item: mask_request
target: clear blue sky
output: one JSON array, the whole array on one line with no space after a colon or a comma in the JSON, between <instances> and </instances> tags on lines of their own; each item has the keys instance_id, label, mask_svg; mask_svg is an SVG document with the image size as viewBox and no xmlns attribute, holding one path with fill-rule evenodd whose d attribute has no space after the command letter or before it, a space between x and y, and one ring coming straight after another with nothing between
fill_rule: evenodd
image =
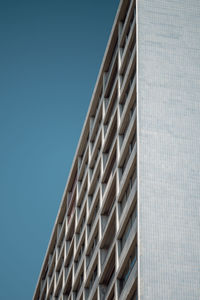
<instances>
[{"instance_id":1,"label":"clear blue sky","mask_svg":"<svg viewBox=\"0 0 200 300\"><path fill-rule=\"evenodd\" d=\"M75 1L61 0L36 0L32 1L14 0L1 0L0 5L0 122L0 191L1 195L0 218L1 239L0 244L0 300L28 300L32 297L60 202L89 104L92 93L119 1L115 0L79 0Z\"/></svg>"}]
</instances>

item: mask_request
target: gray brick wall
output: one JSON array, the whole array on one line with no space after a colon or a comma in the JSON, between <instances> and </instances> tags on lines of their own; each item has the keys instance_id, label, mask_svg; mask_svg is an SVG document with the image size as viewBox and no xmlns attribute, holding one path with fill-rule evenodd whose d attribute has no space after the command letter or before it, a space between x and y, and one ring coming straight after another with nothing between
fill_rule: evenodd
<instances>
[{"instance_id":1,"label":"gray brick wall","mask_svg":"<svg viewBox=\"0 0 200 300\"><path fill-rule=\"evenodd\" d=\"M138 0L138 132L138 168L139 178L138 182L139 230L139 300L200 300L200 0Z\"/></svg>"}]
</instances>

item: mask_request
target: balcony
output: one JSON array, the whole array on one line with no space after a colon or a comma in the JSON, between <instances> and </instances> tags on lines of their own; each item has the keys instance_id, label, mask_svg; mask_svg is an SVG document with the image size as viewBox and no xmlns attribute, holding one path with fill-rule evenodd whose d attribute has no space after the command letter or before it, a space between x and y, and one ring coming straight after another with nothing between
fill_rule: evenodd
<instances>
[{"instance_id":1,"label":"balcony","mask_svg":"<svg viewBox=\"0 0 200 300\"><path fill-rule=\"evenodd\" d=\"M100 279L100 300L104 300L109 298L113 296L114 298L114 287L115 279L114 281L115 275L115 252L114 250L112 254L109 258L106 264L106 267L103 273L101 274Z\"/></svg>"},{"instance_id":2,"label":"balcony","mask_svg":"<svg viewBox=\"0 0 200 300\"><path fill-rule=\"evenodd\" d=\"M108 247L109 243L111 243L113 238L114 238L116 231L116 210L114 206L115 201L113 201L109 209L109 214L104 213L106 214L101 215L101 221L102 239L101 246L102 248L105 243ZM107 244L106 243L107 240L108 244Z\"/></svg>"},{"instance_id":3,"label":"balcony","mask_svg":"<svg viewBox=\"0 0 200 300\"><path fill-rule=\"evenodd\" d=\"M58 279L61 272L62 267L64 262L64 242L61 250L60 253L60 254L57 260L56 270L57 278Z\"/></svg>"},{"instance_id":4,"label":"balcony","mask_svg":"<svg viewBox=\"0 0 200 300\"><path fill-rule=\"evenodd\" d=\"M125 78L127 77L129 72L131 68L132 63L133 64L135 65L136 61L136 45L133 50L134 51L129 52L126 62L122 66L120 73L121 77L119 78L121 79L120 82L120 86L122 87L124 83Z\"/></svg>"},{"instance_id":5,"label":"balcony","mask_svg":"<svg viewBox=\"0 0 200 300\"><path fill-rule=\"evenodd\" d=\"M86 268L87 270L89 266L91 261L96 248L98 244L98 232L97 232L93 240L91 246L90 244L90 249L88 254L86 258Z\"/></svg>"},{"instance_id":6,"label":"balcony","mask_svg":"<svg viewBox=\"0 0 200 300\"><path fill-rule=\"evenodd\" d=\"M134 135L132 139L128 145L128 148L122 154L119 161L119 182L121 181L127 168L135 161L136 157L136 150L137 152L136 145L136 136Z\"/></svg>"},{"instance_id":7,"label":"balcony","mask_svg":"<svg viewBox=\"0 0 200 300\"><path fill-rule=\"evenodd\" d=\"M55 290L54 295L55 293L55 297L59 298L59 297L61 293L63 280L63 269L62 269L59 271L61 272L56 275L57 278Z\"/></svg>"},{"instance_id":8,"label":"balcony","mask_svg":"<svg viewBox=\"0 0 200 300\"><path fill-rule=\"evenodd\" d=\"M99 173L95 173L99 175L94 175L94 177L91 183L91 187L89 191L89 210L91 206L94 200L94 198L95 200L98 194L101 182L100 177L100 171L99 169Z\"/></svg>"},{"instance_id":9,"label":"balcony","mask_svg":"<svg viewBox=\"0 0 200 300\"><path fill-rule=\"evenodd\" d=\"M117 53L118 45L117 40L113 51L113 52L111 56L111 60L108 68L108 71L103 74L105 74L104 76L105 80L104 83L105 87L105 91L106 91L111 77L113 73L113 68L114 66L117 62Z\"/></svg>"},{"instance_id":10,"label":"balcony","mask_svg":"<svg viewBox=\"0 0 200 300\"><path fill-rule=\"evenodd\" d=\"M67 282L69 278L70 274L72 270L73 263L73 259L71 257L71 260L70 260L68 265L65 267L64 272L64 281Z\"/></svg>"},{"instance_id":11,"label":"balcony","mask_svg":"<svg viewBox=\"0 0 200 300\"><path fill-rule=\"evenodd\" d=\"M74 197L75 198L71 201L70 206L67 212L68 218L67 216L67 220L68 228L72 227L71 226L71 224L75 223L73 221L75 218L75 208L76 198Z\"/></svg>"},{"instance_id":12,"label":"balcony","mask_svg":"<svg viewBox=\"0 0 200 300\"><path fill-rule=\"evenodd\" d=\"M108 167L107 165L110 163L107 164L108 161L109 163L111 155L114 153L114 149L116 146L116 139L117 133L115 133L114 136L111 137L110 142L106 149L106 152L103 153L103 165L104 171L105 173Z\"/></svg>"},{"instance_id":13,"label":"balcony","mask_svg":"<svg viewBox=\"0 0 200 300\"><path fill-rule=\"evenodd\" d=\"M65 266L64 279L63 277L64 282L63 293L65 298L67 295L67 299L71 299L68 296L70 295L72 288L72 270L73 260L72 258L68 266L66 268Z\"/></svg>"},{"instance_id":14,"label":"balcony","mask_svg":"<svg viewBox=\"0 0 200 300\"><path fill-rule=\"evenodd\" d=\"M79 240L81 240L80 237L81 237L84 230L86 219L86 212L85 212L79 224L81 224L77 226L77 231L78 231L76 235L76 244L78 248Z\"/></svg>"},{"instance_id":15,"label":"balcony","mask_svg":"<svg viewBox=\"0 0 200 300\"><path fill-rule=\"evenodd\" d=\"M74 293L75 298L74 296L74 299L76 300L77 298L78 300L81 292L81 288L83 284L84 279L83 272L82 272L79 279L78 280L78 281L75 292Z\"/></svg>"},{"instance_id":16,"label":"balcony","mask_svg":"<svg viewBox=\"0 0 200 300\"><path fill-rule=\"evenodd\" d=\"M46 298L47 288L47 278L41 281L40 290L40 298L39 299L41 300Z\"/></svg>"},{"instance_id":17,"label":"balcony","mask_svg":"<svg viewBox=\"0 0 200 300\"><path fill-rule=\"evenodd\" d=\"M129 181L128 182L123 188L122 192L120 196L121 196L120 211L119 210L120 216L120 218L123 213L124 209L126 206L126 204L130 201L130 197L132 199L136 196L137 186L137 181L136 170L134 170L132 175L129 177ZM134 166L133 167L134 169ZM122 184L123 186L123 183Z\"/></svg>"},{"instance_id":18,"label":"balcony","mask_svg":"<svg viewBox=\"0 0 200 300\"><path fill-rule=\"evenodd\" d=\"M122 25L120 37L120 47L125 48L128 38L131 34L131 28L133 24L134 24L136 19L135 20L136 12L135 1L132 1L129 6L128 10L126 10L127 12L126 16L125 16L123 21L122 19Z\"/></svg>"},{"instance_id":19,"label":"balcony","mask_svg":"<svg viewBox=\"0 0 200 300\"><path fill-rule=\"evenodd\" d=\"M90 233L95 221L98 214L99 208L99 199L98 199L95 204L91 209L90 216L88 220L88 238L90 234Z\"/></svg>"},{"instance_id":20,"label":"balcony","mask_svg":"<svg viewBox=\"0 0 200 300\"><path fill-rule=\"evenodd\" d=\"M87 196L87 192L86 190L84 197L80 203L80 206L77 207L77 222L78 224L78 220L80 216L81 216L84 208L85 203L86 203Z\"/></svg>"},{"instance_id":21,"label":"balcony","mask_svg":"<svg viewBox=\"0 0 200 300\"><path fill-rule=\"evenodd\" d=\"M80 162L79 163L79 173L78 177L79 181L82 180L83 176L84 178L85 167L87 164L88 159L89 147L89 143L88 143L84 152L84 154Z\"/></svg>"},{"instance_id":22,"label":"balcony","mask_svg":"<svg viewBox=\"0 0 200 300\"><path fill-rule=\"evenodd\" d=\"M92 139L96 136L99 129L100 123L101 125L102 117L102 105L98 105L98 107L96 111L95 112L95 116L96 117L92 118L91 135L91 139ZM100 104L102 100L102 99L101 97Z\"/></svg>"},{"instance_id":23,"label":"balcony","mask_svg":"<svg viewBox=\"0 0 200 300\"><path fill-rule=\"evenodd\" d=\"M96 285L95 283L96 283L98 279L98 267L97 264L94 268L94 270L95 271L91 272L91 275L89 279L88 286L86 289L86 297L90 299L92 298L90 297L94 294L95 290L92 288L97 286Z\"/></svg>"},{"instance_id":24,"label":"balcony","mask_svg":"<svg viewBox=\"0 0 200 300\"><path fill-rule=\"evenodd\" d=\"M114 157L111 162L110 164L110 168L107 173L103 182L102 189L102 193L104 197L104 193L105 195L108 189L109 190L110 185L111 186L113 178L115 177L116 171L116 165L117 167L116 160L116 153L115 153Z\"/></svg>"},{"instance_id":25,"label":"balcony","mask_svg":"<svg viewBox=\"0 0 200 300\"><path fill-rule=\"evenodd\" d=\"M60 229L58 234L57 237L57 243L59 251L58 251L57 255L59 256L61 248L63 247L65 234L66 234L66 224L67 214L65 213L64 219L62 223L62 225L60 225Z\"/></svg>"},{"instance_id":26,"label":"balcony","mask_svg":"<svg viewBox=\"0 0 200 300\"><path fill-rule=\"evenodd\" d=\"M82 179L80 180L82 181L78 181L78 198L81 197L82 194L85 186L87 184L88 172L87 174L88 166L88 161L85 165L85 168Z\"/></svg>"},{"instance_id":27,"label":"balcony","mask_svg":"<svg viewBox=\"0 0 200 300\"><path fill-rule=\"evenodd\" d=\"M126 104L135 91L136 85L136 69L134 65L132 65L132 67L130 67L129 72L126 73L125 77L130 77L126 79L128 80L124 80L121 90L120 101L120 116L122 120L122 114L124 110L124 108ZM132 68L131 72L130 70Z\"/></svg>"},{"instance_id":28,"label":"balcony","mask_svg":"<svg viewBox=\"0 0 200 300\"><path fill-rule=\"evenodd\" d=\"M94 146L93 151L91 156L90 165L89 165L91 173L90 176L90 181L94 172L95 166L98 165L97 161L98 161L100 156L101 150L101 133L96 139L95 145Z\"/></svg>"},{"instance_id":29,"label":"balcony","mask_svg":"<svg viewBox=\"0 0 200 300\"><path fill-rule=\"evenodd\" d=\"M126 56L126 54L127 50L129 46L133 39L135 39L135 33L136 29L135 31L136 23L136 18L134 15L134 19L131 21L130 22L130 26L129 24L128 30L123 40L121 55L121 60L123 64L124 57Z\"/></svg>"},{"instance_id":30,"label":"balcony","mask_svg":"<svg viewBox=\"0 0 200 300\"><path fill-rule=\"evenodd\" d=\"M128 261L127 262L125 266L120 272L121 273L119 279L119 293L120 297L119 298L120 300L127 299L131 289L135 289L137 284L136 282L137 274L137 246L135 246L135 247L129 255ZM126 286L127 288L124 287Z\"/></svg>"},{"instance_id":31,"label":"balcony","mask_svg":"<svg viewBox=\"0 0 200 300\"><path fill-rule=\"evenodd\" d=\"M132 212L131 213L129 212L131 208L129 205L129 209L126 213L128 220L128 222L126 222L126 219L121 220L120 225L119 236L120 240L119 245L119 255L121 256L122 253L127 242L127 248L129 248L130 244L135 237L137 229L137 209L135 205L134 208Z\"/></svg>"},{"instance_id":32,"label":"balcony","mask_svg":"<svg viewBox=\"0 0 200 300\"><path fill-rule=\"evenodd\" d=\"M82 245L80 247L78 255L75 260L75 271L76 273L78 269L81 261L82 261L83 255L85 248L85 242L83 241Z\"/></svg>"},{"instance_id":33,"label":"balcony","mask_svg":"<svg viewBox=\"0 0 200 300\"><path fill-rule=\"evenodd\" d=\"M56 258L56 252L54 247L52 258L51 256L51 258L49 262L48 278L49 285L48 283L49 290L48 293L49 293L53 286L53 281L55 272Z\"/></svg>"},{"instance_id":34,"label":"balcony","mask_svg":"<svg viewBox=\"0 0 200 300\"><path fill-rule=\"evenodd\" d=\"M122 125L124 126L120 126L119 132L120 136L120 141L119 139L120 145L120 154L121 156L124 151L129 140L130 143L130 140L135 132L136 126L136 108L134 108L132 115L130 113L130 120L129 122L126 118L126 122L123 124Z\"/></svg>"},{"instance_id":35,"label":"balcony","mask_svg":"<svg viewBox=\"0 0 200 300\"><path fill-rule=\"evenodd\" d=\"M91 179L90 177L91 181L91 186L95 180L95 174L97 174L97 170L99 170L99 175L97 175L97 182L100 176L101 160L101 156L99 156L101 155L97 156L95 161L94 162L93 168L91 170Z\"/></svg>"},{"instance_id":36,"label":"balcony","mask_svg":"<svg viewBox=\"0 0 200 300\"><path fill-rule=\"evenodd\" d=\"M105 109L104 124L108 124L114 112L114 110L117 104L117 89L115 88L111 93L110 97L107 99L105 99Z\"/></svg>"},{"instance_id":37,"label":"balcony","mask_svg":"<svg viewBox=\"0 0 200 300\"><path fill-rule=\"evenodd\" d=\"M110 142L110 140L116 132L117 122L117 106L118 105L114 106L112 114L110 120L108 120L108 123L104 124L104 139L103 152L105 152L105 149Z\"/></svg>"},{"instance_id":38,"label":"balcony","mask_svg":"<svg viewBox=\"0 0 200 300\"><path fill-rule=\"evenodd\" d=\"M74 181L72 185L71 191L69 193L67 201L67 207L69 210L70 205L75 193L77 185L77 176L76 174Z\"/></svg>"},{"instance_id":39,"label":"balcony","mask_svg":"<svg viewBox=\"0 0 200 300\"><path fill-rule=\"evenodd\" d=\"M101 122L97 124L96 132L94 134L92 139L91 140L90 146L91 152L92 157L93 155L93 150L96 149L96 146L101 136L101 130L102 126Z\"/></svg>"}]
</instances>

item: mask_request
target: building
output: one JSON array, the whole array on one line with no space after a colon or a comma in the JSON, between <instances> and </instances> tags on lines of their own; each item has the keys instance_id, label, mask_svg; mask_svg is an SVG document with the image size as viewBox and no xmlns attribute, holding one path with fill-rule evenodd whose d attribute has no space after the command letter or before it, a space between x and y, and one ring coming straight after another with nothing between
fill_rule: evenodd
<instances>
[{"instance_id":1,"label":"building","mask_svg":"<svg viewBox=\"0 0 200 300\"><path fill-rule=\"evenodd\" d=\"M200 100L199 68L200 56L200 3L196 0L121 0L119 6L98 77L66 187L35 291L33 300L55 299L122 300L138 299L143 300L200 300L200 212L199 208L200 190L200 138Z\"/></svg>"}]
</instances>

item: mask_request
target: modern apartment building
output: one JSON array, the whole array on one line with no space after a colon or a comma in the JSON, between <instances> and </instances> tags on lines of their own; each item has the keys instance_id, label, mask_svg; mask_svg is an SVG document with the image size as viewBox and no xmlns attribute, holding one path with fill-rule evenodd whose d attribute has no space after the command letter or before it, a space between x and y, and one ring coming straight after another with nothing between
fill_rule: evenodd
<instances>
[{"instance_id":1,"label":"modern apartment building","mask_svg":"<svg viewBox=\"0 0 200 300\"><path fill-rule=\"evenodd\" d=\"M79 300L136 300L195 300L200 299L200 212L199 208L200 194L200 86L199 82L200 68L200 3L196 0L121 0L118 9L98 77L77 149L37 284L33 300Z\"/></svg>"}]
</instances>

